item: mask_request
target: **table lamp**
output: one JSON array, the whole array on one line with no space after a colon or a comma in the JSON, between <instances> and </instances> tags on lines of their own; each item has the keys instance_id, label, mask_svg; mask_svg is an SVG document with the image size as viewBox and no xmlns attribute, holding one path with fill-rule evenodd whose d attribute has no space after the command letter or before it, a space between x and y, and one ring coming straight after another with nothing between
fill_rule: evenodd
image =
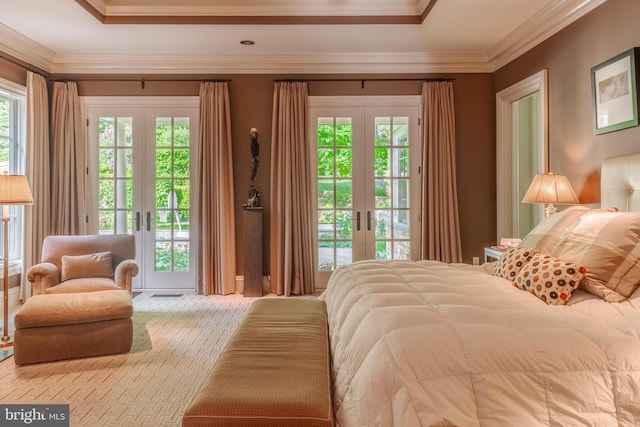
<instances>
[{"instance_id":1,"label":"table lamp","mask_svg":"<svg viewBox=\"0 0 640 427\"><path fill-rule=\"evenodd\" d=\"M566 175L549 173L547 174L537 174L534 178L523 198L522 202L527 203L545 203L545 218L558 211L553 203L566 204L578 204L579 201Z\"/></svg>"}]
</instances>

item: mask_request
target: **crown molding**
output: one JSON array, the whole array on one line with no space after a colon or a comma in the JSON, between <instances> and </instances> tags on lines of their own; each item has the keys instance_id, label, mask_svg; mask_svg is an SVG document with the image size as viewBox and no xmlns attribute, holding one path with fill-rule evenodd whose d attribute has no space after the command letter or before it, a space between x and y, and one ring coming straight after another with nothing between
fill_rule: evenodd
<instances>
[{"instance_id":1,"label":"crown molding","mask_svg":"<svg viewBox=\"0 0 640 427\"><path fill-rule=\"evenodd\" d=\"M8 27L0 23L0 52L3 52L21 61L47 72L50 72L50 68L55 56L55 52L39 44Z\"/></svg>"},{"instance_id":2,"label":"crown molding","mask_svg":"<svg viewBox=\"0 0 640 427\"><path fill-rule=\"evenodd\" d=\"M138 16L248 16L363 16L376 15L383 16L406 15L420 15L430 1L426 0L395 0L392 4L387 0L351 0L337 8L334 2L324 0L307 0L302 3L295 0L282 1L277 5L265 5L261 0L238 0L234 1L212 3L198 0L186 0L170 2L147 2L130 0L126 1L92 0L75 0L79 3L89 5L105 17Z\"/></svg>"},{"instance_id":3,"label":"crown molding","mask_svg":"<svg viewBox=\"0 0 640 427\"><path fill-rule=\"evenodd\" d=\"M550 37L607 1L608 0L556 0L553 4L542 9L531 18L487 51L487 57L494 71L509 63Z\"/></svg>"},{"instance_id":4,"label":"crown molding","mask_svg":"<svg viewBox=\"0 0 640 427\"><path fill-rule=\"evenodd\" d=\"M560 30L607 1L605 0L556 0L551 6L547 7L490 49L485 54L476 52L451 54L441 53L338 53L316 54L198 55L143 55L57 54L0 23L0 51L44 71L55 74L122 74L126 73L149 74L250 74L375 73L419 73L458 73L493 72L515 59ZM103 0L90 0L95 3ZM428 0L421 0L426 4Z\"/></svg>"},{"instance_id":5,"label":"crown molding","mask_svg":"<svg viewBox=\"0 0 640 427\"><path fill-rule=\"evenodd\" d=\"M56 74L239 74L272 74L351 73L398 73L399 68L404 73L453 73L492 72L483 54L460 54L366 53L346 53L341 54L267 54L245 55L238 54L212 55L58 55L55 62L51 64L51 73Z\"/></svg>"}]
</instances>

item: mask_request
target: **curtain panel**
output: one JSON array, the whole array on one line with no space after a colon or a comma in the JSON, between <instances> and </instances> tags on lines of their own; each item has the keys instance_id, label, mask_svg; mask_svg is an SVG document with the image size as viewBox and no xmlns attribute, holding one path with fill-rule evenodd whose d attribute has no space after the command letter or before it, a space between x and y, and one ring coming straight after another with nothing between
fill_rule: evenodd
<instances>
[{"instance_id":1,"label":"curtain panel","mask_svg":"<svg viewBox=\"0 0 640 427\"><path fill-rule=\"evenodd\" d=\"M50 230L51 234L65 235L73 235L84 234L85 218L86 213L84 183L85 146L81 121L80 105L76 82L54 82L52 100L51 123L51 209L51 219Z\"/></svg>"},{"instance_id":2,"label":"curtain panel","mask_svg":"<svg viewBox=\"0 0 640 427\"><path fill-rule=\"evenodd\" d=\"M32 295L30 282L26 278L26 270L31 266L39 262L41 258L41 250L42 242L49 233L49 221L51 217L50 178L49 123L49 105L47 84L44 76L28 71L27 76L27 133L26 156L26 175L31 187L34 203L24 207L25 229L31 232L26 234L23 246L23 271L21 282L20 297L22 302Z\"/></svg>"},{"instance_id":3,"label":"curtain panel","mask_svg":"<svg viewBox=\"0 0 640 427\"><path fill-rule=\"evenodd\" d=\"M449 81L423 82L422 94L423 120L423 135L422 164L423 162L421 215L422 221L422 236L421 255L423 259L437 260L450 263L462 261L457 197L455 143L455 116L453 82Z\"/></svg>"},{"instance_id":4,"label":"curtain panel","mask_svg":"<svg viewBox=\"0 0 640 427\"><path fill-rule=\"evenodd\" d=\"M201 223L197 251L197 289L200 294L226 294L235 293L236 257L235 234L235 219L233 169L230 106L227 82L204 82L200 88L200 120L198 179L198 189L193 194L198 194L197 207Z\"/></svg>"},{"instance_id":5,"label":"curtain panel","mask_svg":"<svg viewBox=\"0 0 640 427\"><path fill-rule=\"evenodd\" d=\"M307 95L307 84L303 82L277 82L274 87L271 148L270 207L270 264L271 292L284 296L310 294L315 290L313 265L314 253L312 234L311 186L309 149L306 141Z\"/></svg>"}]
</instances>

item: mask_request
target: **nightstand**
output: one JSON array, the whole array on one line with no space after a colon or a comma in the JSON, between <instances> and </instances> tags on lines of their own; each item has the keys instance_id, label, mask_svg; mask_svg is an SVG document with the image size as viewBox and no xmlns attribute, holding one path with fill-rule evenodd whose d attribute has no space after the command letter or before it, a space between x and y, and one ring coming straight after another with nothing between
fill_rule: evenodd
<instances>
[{"instance_id":1,"label":"nightstand","mask_svg":"<svg viewBox=\"0 0 640 427\"><path fill-rule=\"evenodd\" d=\"M491 260L497 260L503 255L507 248L502 249L496 246L492 246L490 247L485 247L484 250L484 262L488 262Z\"/></svg>"}]
</instances>

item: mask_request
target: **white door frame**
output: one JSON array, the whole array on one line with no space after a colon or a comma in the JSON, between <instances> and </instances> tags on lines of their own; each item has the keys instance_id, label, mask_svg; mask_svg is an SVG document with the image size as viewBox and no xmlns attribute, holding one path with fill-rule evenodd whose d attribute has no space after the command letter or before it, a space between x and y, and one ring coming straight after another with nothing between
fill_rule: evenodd
<instances>
[{"instance_id":1,"label":"white door frame","mask_svg":"<svg viewBox=\"0 0 640 427\"><path fill-rule=\"evenodd\" d=\"M85 140L87 145L85 161L86 177L85 187L86 191L85 198L87 209L86 215L87 219L84 232L88 234L96 234L98 230L97 216L93 214L98 211L97 188L97 176L98 172L91 161L97 154L91 133L97 129L97 124L87 122L94 110L133 111L135 116L139 121L139 125L133 130L141 133L146 125L146 117L135 110L161 108L199 108L199 97L195 96L128 97L100 96L85 96L80 98L83 123L88 123L85 127ZM165 287L156 289L145 280L145 272L143 268L133 281L133 288L139 290L156 290L185 292L185 288L170 289ZM139 232L134 229L133 233L136 237L136 260L141 267L145 264L142 255L143 250L141 236L142 231L146 229L144 223ZM191 241L193 242L198 232L197 226L198 222L196 209L192 209L193 223L190 230L192 234ZM145 165L143 164L134 169L135 178L139 179L144 176ZM196 177L196 164L192 162L192 177ZM191 148L197 153L198 145L197 138ZM196 284L194 279L192 290L196 292ZM142 197L138 194L143 190L139 188L135 197ZM194 193L197 189L197 182L193 187ZM195 268L195 262L193 264L190 268ZM194 161L196 156L191 155ZM194 124L199 128L199 123Z\"/></svg>"},{"instance_id":2,"label":"white door frame","mask_svg":"<svg viewBox=\"0 0 640 427\"><path fill-rule=\"evenodd\" d=\"M310 145L310 156L316 156L317 138L317 128L314 119L319 114L324 114L324 111L351 112L357 111L356 122L365 126L365 112L372 109L385 108L393 109L402 108L412 108L417 109L417 121L411 125L411 139L419 151L420 147L420 133L418 125L421 115L421 96L411 95L409 96L327 96L309 97L308 107L309 111L308 118L309 122L307 139ZM411 179L412 185L410 197L413 214L411 215L412 245L412 258L417 259L419 254L419 235L420 178L420 170L421 156L414 154L411 158ZM363 189L368 185L367 180L374 177L373 169L369 170L354 170L354 180L360 180ZM362 129L361 145L354 141L354 150L361 149L364 155L372 149L367 149L366 144L372 137L366 129ZM321 288L331 273L318 271L317 256L314 260L314 266L317 285ZM359 211L363 214L361 218L362 225L366 224L366 211L375 211L373 206L357 205L354 198L353 212ZM314 245L317 245L317 198L313 198L313 209ZM354 259L364 259L368 254L359 254L356 249L353 254ZM367 236L373 242L375 238L374 227ZM367 232L361 232L360 238L364 239ZM354 139L357 138L358 129L354 129ZM316 194L317 186L312 190L312 194ZM365 166L364 163L353 167Z\"/></svg>"},{"instance_id":3,"label":"white door frame","mask_svg":"<svg viewBox=\"0 0 640 427\"><path fill-rule=\"evenodd\" d=\"M517 149L514 145L517 141L514 135L516 130L514 125L513 102L539 91L539 115L540 157L543 161L543 166L539 173L548 173L548 71L545 69L497 93L496 98L497 133L496 150L496 166L497 231L496 242L503 237L511 237L517 235L516 223L514 216L517 211L517 205L521 201L516 199L515 174L517 172L514 166L516 159Z\"/></svg>"}]
</instances>

